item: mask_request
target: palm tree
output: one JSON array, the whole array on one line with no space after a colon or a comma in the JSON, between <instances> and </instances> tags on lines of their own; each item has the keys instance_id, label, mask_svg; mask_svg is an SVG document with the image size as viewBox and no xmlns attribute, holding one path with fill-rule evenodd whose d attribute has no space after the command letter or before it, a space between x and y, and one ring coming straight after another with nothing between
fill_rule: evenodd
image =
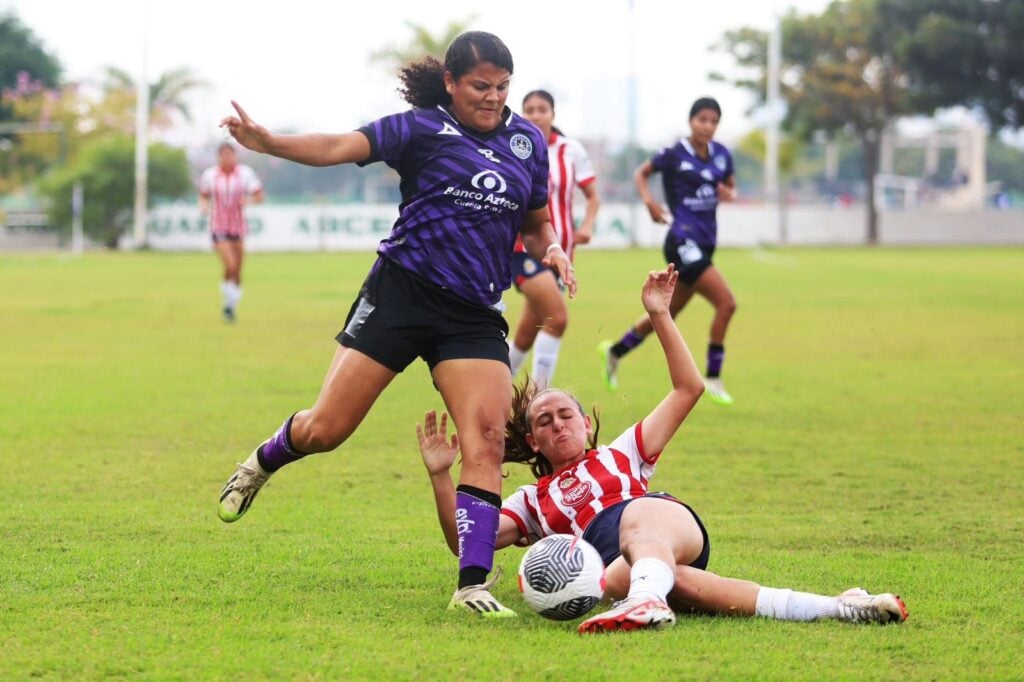
<instances>
[{"instance_id":1,"label":"palm tree","mask_svg":"<svg viewBox=\"0 0 1024 682\"><path fill-rule=\"evenodd\" d=\"M442 31L435 35L423 26L409 21L404 22L413 31L413 38L405 47L389 46L371 54L371 60L384 63L396 69L406 64L417 61L427 56L431 56L443 62L445 51L454 38L466 30L475 20L476 16L471 16L461 21L456 20L450 21Z\"/></svg>"},{"instance_id":2,"label":"palm tree","mask_svg":"<svg viewBox=\"0 0 1024 682\"><path fill-rule=\"evenodd\" d=\"M192 122L191 113L186 97L192 90L208 87L209 83L201 79L185 66L162 73L149 87L150 113L157 125L169 125L173 113L179 114L188 122ZM135 78L125 70L109 65L105 71L105 76L101 87L105 95L129 92L134 93L136 86Z\"/></svg>"}]
</instances>

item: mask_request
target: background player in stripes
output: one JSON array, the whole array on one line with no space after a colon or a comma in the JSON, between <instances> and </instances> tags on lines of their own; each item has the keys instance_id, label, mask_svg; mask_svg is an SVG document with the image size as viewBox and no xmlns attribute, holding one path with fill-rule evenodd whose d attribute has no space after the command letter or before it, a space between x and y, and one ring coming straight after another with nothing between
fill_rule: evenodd
<instances>
[{"instance_id":1,"label":"background player in stripes","mask_svg":"<svg viewBox=\"0 0 1024 682\"><path fill-rule=\"evenodd\" d=\"M554 124L554 97L546 90L533 90L523 98L523 115L540 129L547 141L549 160L549 206L552 224L561 245L573 260L575 243L585 244L591 240L599 202L595 175L584 147L577 141L567 137ZM551 270L542 266L525 251L522 242L518 240L513 262L513 281L526 300L516 331L508 347L513 377L533 347L532 379L540 386L550 385L556 368L562 339L568 320L568 310L558 282ZM586 198L586 209L578 230L573 220L572 209L574 194L578 186Z\"/></svg>"},{"instance_id":2,"label":"background player in stripes","mask_svg":"<svg viewBox=\"0 0 1024 682\"><path fill-rule=\"evenodd\" d=\"M557 532L581 536L597 548L607 567L607 597L624 600L610 610L582 622L580 633L668 626L676 621L673 610L769 617L785 620L812 620L829 617L847 621L902 622L907 614L900 598L890 594L871 596L858 587L834 597L762 587L753 582L721 577L706 571L711 548L705 526L691 508L666 493L649 493L649 483L662 452L704 391L701 376L669 312L678 274L671 263L665 271L649 273L641 297L664 353L673 388L651 413L606 445L596 446L599 427L596 416L591 420L575 397L557 389L538 390L532 385L517 391L507 428L505 461L528 463L538 482L521 487L504 501L496 546L525 545ZM416 426L419 445L433 488L439 520L449 547L456 550L455 494L449 471L458 452L459 440L454 434L448 443L444 414L438 424L435 412L427 412L424 426Z\"/></svg>"},{"instance_id":3,"label":"background player in stripes","mask_svg":"<svg viewBox=\"0 0 1024 682\"><path fill-rule=\"evenodd\" d=\"M664 252L667 262L674 263L679 274L679 282L670 306L671 315L675 317L696 292L707 299L715 309L707 352L706 385L709 398L720 405L733 405L733 399L725 389L720 376L725 354L724 344L727 328L736 308L736 301L725 279L711 261L717 242L716 212L719 201L735 200L735 182L731 155L726 147L712 140L721 116L721 108L715 99L701 98L692 105L689 118L691 134L670 147L664 148L635 171L635 184L653 220L658 223L669 223L663 207L653 198L648 188L648 178L655 173L661 173L665 195L671 210L672 219L664 244ZM620 359L643 341L653 328L646 316L641 318L615 343L606 340L598 346L603 360L602 373L608 388L613 391L617 386L617 370Z\"/></svg>"},{"instance_id":4,"label":"background player in stripes","mask_svg":"<svg viewBox=\"0 0 1024 682\"><path fill-rule=\"evenodd\" d=\"M227 142L218 146L218 164L203 171L199 183L199 197L200 213L208 217L213 245L223 263L223 276L221 286L224 320L234 321L236 308L242 296L241 277L244 253L244 238L248 230L243 208L249 203L261 203L264 198L262 184L253 170L248 166L238 164L234 147Z\"/></svg>"},{"instance_id":5,"label":"background player in stripes","mask_svg":"<svg viewBox=\"0 0 1024 682\"><path fill-rule=\"evenodd\" d=\"M236 103L237 115L223 120L233 136L249 148L311 165L383 161L400 173L403 199L398 218L349 313L334 357L314 407L295 413L236 470L221 493L219 512L222 521L235 521L247 511L260 488L274 471L309 454L335 449L353 433L383 390L418 356L427 362L434 382L463 435L464 464L452 516L458 518L459 585L448 607L501 617L516 615L493 598L486 578L492 567L501 499L502 435L512 396L506 339L508 328L497 307L511 280L511 254L518 233L533 256L558 272L574 295L576 284L567 255L555 240L547 209L547 146L537 129L504 106L514 63L506 46L493 34L469 31L458 36L448 48L443 65L431 57L401 70L404 97L416 108L383 118L353 132L335 135L277 135L254 123Z\"/></svg>"}]
</instances>

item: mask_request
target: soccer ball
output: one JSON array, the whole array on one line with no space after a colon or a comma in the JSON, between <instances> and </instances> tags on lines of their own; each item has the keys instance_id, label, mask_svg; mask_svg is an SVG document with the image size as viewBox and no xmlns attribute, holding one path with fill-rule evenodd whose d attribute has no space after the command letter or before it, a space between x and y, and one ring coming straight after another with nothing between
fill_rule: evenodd
<instances>
[{"instance_id":1,"label":"soccer ball","mask_svg":"<svg viewBox=\"0 0 1024 682\"><path fill-rule=\"evenodd\" d=\"M555 534L542 539L531 547L522 558L518 574L519 587L526 602L541 616L558 621L576 619L588 613L602 598L606 584L603 561L595 548L584 540L568 534Z\"/></svg>"}]
</instances>

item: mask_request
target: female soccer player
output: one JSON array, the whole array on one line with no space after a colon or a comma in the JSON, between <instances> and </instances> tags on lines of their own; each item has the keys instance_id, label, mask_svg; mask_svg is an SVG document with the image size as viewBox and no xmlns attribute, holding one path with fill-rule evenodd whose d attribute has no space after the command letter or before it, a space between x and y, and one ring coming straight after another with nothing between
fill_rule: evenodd
<instances>
[{"instance_id":1,"label":"female soccer player","mask_svg":"<svg viewBox=\"0 0 1024 682\"><path fill-rule=\"evenodd\" d=\"M517 233L521 233L529 253L561 276L574 296L576 283L568 257L555 240L547 209L548 168L545 142L535 127L511 112L505 105L514 62L506 46L493 34L471 31L458 36L448 48L443 65L431 57L402 69L403 95L416 108L382 118L354 132L342 134L277 135L256 124L236 103L237 114L223 121L238 142L251 149L311 165L384 162L400 173L403 198L397 222L378 248L378 255L337 339L340 344L314 407L295 413L235 471L222 492L218 514L223 521L234 522L247 511L261 486L278 469L311 453L334 450L352 434L387 385L418 356L427 362L434 382L462 435L464 464L453 512L459 519L459 584L448 608L475 611L468 603L487 603L487 617L515 616L491 596L484 581L492 566L501 500L502 435L512 396L505 322L496 307L511 281L511 256Z\"/></svg>"},{"instance_id":2,"label":"female soccer player","mask_svg":"<svg viewBox=\"0 0 1024 682\"><path fill-rule=\"evenodd\" d=\"M248 231L243 209L248 202L261 203L265 196L259 179L250 167L238 164L235 150L230 143L222 143L218 149L218 164L205 170L201 176L199 184L199 204L201 214L209 216L210 230L213 244L223 264L223 278L221 284L224 320L234 322L236 308L242 296L241 275L244 251L244 237Z\"/></svg>"},{"instance_id":3,"label":"female soccer player","mask_svg":"<svg viewBox=\"0 0 1024 682\"><path fill-rule=\"evenodd\" d=\"M715 99L701 98L694 103L690 112L691 135L672 146L663 149L637 169L634 177L636 186L654 222L668 223L663 207L653 199L648 188L648 177L661 172L665 196L672 210L672 221L664 243L666 261L674 264L679 274L679 282L671 303L670 310L673 319L696 292L707 299L715 308L707 354L706 388L710 400L721 405L733 405L733 399L725 389L720 376L725 353L724 344L727 327L736 309L736 302L725 279L712 263L717 237L716 209L720 200L730 201L736 197L731 155L725 147L712 140L721 116L720 106ZM615 343L604 341L598 347L603 359L602 374L609 391L617 389L617 368L622 357L642 342L652 329L651 321L644 316Z\"/></svg>"},{"instance_id":4,"label":"female soccer player","mask_svg":"<svg viewBox=\"0 0 1024 682\"><path fill-rule=\"evenodd\" d=\"M581 144L567 137L554 125L554 97L546 90L533 90L523 98L523 115L541 130L548 144L549 168L549 205L551 221L559 242L572 261L575 243L585 244L590 241L599 203L594 174L585 150ZM532 368L532 379L543 388L551 383L557 365L561 341L567 325L568 311L557 280L551 270L544 267L526 252L522 242L518 240L513 258L513 281L526 300L513 340L509 345L510 365L514 377L536 340ZM577 231L572 214L573 195L576 187L580 188L587 200L585 214Z\"/></svg>"},{"instance_id":5,"label":"female soccer player","mask_svg":"<svg viewBox=\"0 0 1024 682\"><path fill-rule=\"evenodd\" d=\"M599 424L586 415L576 397L556 389L518 388L506 432L506 462L527 463L538 480L536 484L523 486L504 501L498 531L497 547L529 544L550 534L565 533L583 537L599 551L607 568L607 597L624 600L610 610L582 622L580 633L672 626L676 618L673 610L769 617L784 620L814 620L827 617L845 621L904 622L908 613L899 597L891 594L871 595L857 587L835 597L762 587L752 582L721 577L706 571L711 550L707 531L693 509L666 493L648 493L648 485L662 452L704 391L699 372L670 313L678 274L671 263L665 271L649 273L641 297L666 358L672 389L653 411L606 446L596 446ZM438 425L435 412L428 412L417 432L421 453L431 480L440 523L450 549L457 551L457 518L455 492L449 471L460 447L457 435L447 442L445 414Z\"/></svg>"}]
</instances>

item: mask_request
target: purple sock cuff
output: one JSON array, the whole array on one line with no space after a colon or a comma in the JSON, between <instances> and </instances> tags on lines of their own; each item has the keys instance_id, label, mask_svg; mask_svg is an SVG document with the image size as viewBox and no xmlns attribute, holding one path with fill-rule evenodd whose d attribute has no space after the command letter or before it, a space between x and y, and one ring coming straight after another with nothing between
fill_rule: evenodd
<instances>
[{"instance_id":1,"label":"purple sock cuff","mask_svg":"<svg viewBox=\"0 0 1024 682\"><path fill-rule=\"evenodd\" d=\"M294 449L291 442L290 433L292 422L295 415L291 415L282 425L266 444L262 448L260 459L260 464L268 471L273 472L284 466L304 457L307 453L302 453Z\"/></svg>"},{"instance_id":2,"label":"purple sock cuff","mask_svg":"<svg viewBox=\"0 0 1024 682\"><path fill-rule=\"evenodd\" d=\"M456 496L456 522L459 541L459 569L470 567L481 568L489 572L492 568L498 528L500 509L492 504L463 491L457 491Z\"/></svg>"},{"instance_id":3,"label":"purple sock cuff","mask_svg":"<svg viewBox=\"0 0 1024 682\"><path fill-rule=\"evenodd\" d=\"M720 375L722 366L724 361L725 352L722 346L709 345L707 356L707 376L712 377L717 377Z\"/></svg>"},{"instance_id":4,"label":"purple sock cuff","mask_svg":"<svg viewBox=\"0 0 1024 682\"><path fill-rule=\"evenodd\" d=\"M622 338L620 342L626 349L631 350L638 346L644 339L644 337L638 334L632 327Z\"/></svg>"}]
</instances>

